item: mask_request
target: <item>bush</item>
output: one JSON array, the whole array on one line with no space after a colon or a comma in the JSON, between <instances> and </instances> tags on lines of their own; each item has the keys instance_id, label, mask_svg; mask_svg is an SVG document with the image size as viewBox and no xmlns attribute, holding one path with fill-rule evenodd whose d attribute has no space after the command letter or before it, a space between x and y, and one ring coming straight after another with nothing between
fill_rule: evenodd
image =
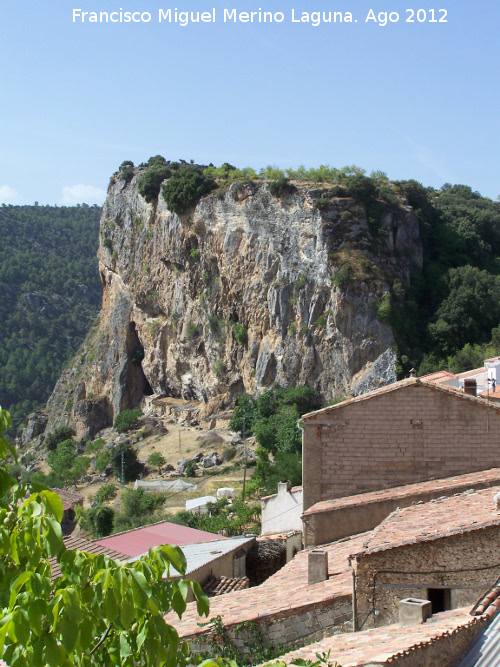
<instances>
[{"instance_id":1,"label":"bush","mask_svg":"<svg viewBox=\"0 0 500 667\"><path fill-rule=\"evenodd\" d=\"M226 370L224 363L220 360L217 360L212 366L212 371L216 377L221 377L225 374Z\"/></svg>"},{"instance_id":2,"label":"bush","mask_svg":"<svg viewBox=\"0 0 500 667\"><path fill-rule=\"evenodd\" d=\"M187 462L185 470L185 475L188 477L195 477L196 475L196 462L191 460Z\"/></svg>"},{"instance_id":3,"label":"bush","mask_svg":"<svg viewBox=\"0 0 500 667\"><path fill-rule=\"evenodd\" d=\"M113 424L115 429L121 433L130 431L132 429L138 427L138 419L142 414L142 410L139 408L135 408L122 411L116 417Z\"/></svg>"},{"instance_id":4,"label":"bush","mask_svg":"<svg viewBox=\"0 0 500 667\"><path fill-rule=\"evenodd\" d=\"M198 260L200 256L200 251L198 248L190 250L190 255L192 259Z\"/></svg>"},{"instance_id":5,"label":"bush","mask_svg":"<svg viewBox=\"0 0 500 667\"><path fill-rule=\"evenodd\" d=\"M192 322L189 322L187 328L187 339L190 341L195 339L199 334L198 325Z\"/></svg>"},{"instance_id":6,"label":"bush","mask_svg":"<svg viewBox=\"0 0 500 667\"><path fill-rule=\"evenodd\" d=\"M377 319L384 323L390 323L392 319L393 312L391 294L387 291L382 297L377 308Z\"/></svg>"},{"instance_id":7,"label":"bush","mask_svg":"<svg viewBox=\"0 0 500 667\"><path fill-rule=\"evenodd\" d=\"M57 428L46 436L44 443L48 451L55 451L59 443L69 439L76 435L75 430L68 426L62 426Z\"/></svg>"},{"instance_id":8,"label":"bush","mask_svg":"<svg viewBox=\"0 0 500 667\"><path fill-rule=\"evenodd\" d=\"M160 192L160 188L163 181L171 177L172 172L166 165L154 164L138 179L138 191L144 198L146 202L150 203L157 199Z\"/></svg>"},{"instance_id":9,"label":"bush","mask_svg":"<svg viewBox=\"0 0 500 667\"><path fill-rule=\"evenodd\" d=\"M96 459L95 465L97 470L102 473L105 469L109 466L111 458L110 450L103 450Z\"/></svg>"},{"instance_id":10,"label":"bush","mask_svg":"<svg viewBox=\"0 0 500 667\"><path fill-rule=\"evenodd\" d=\"M163 196L167 205L170 210L178 214L182 214L190 207L196 204L201 197L216 188L216 183L211 177L206 175L197 167L189 165L185 165L173 173L172 177L169 180L162 188Z\"/></svg>"},{"instance_id":11,"label":"bush","mask_svg":"<svg viewBox=\"0 0 500 667\"><path fill-rule=\"evenodd\" d=\"M103 246L109 250L113 249L112 248L112 243L111 238L107 237L105 237L103 241Z\"/></svg>"},{"instance_id":12,"label":"bush","mask_svg":"<svg viewBox=\"0 0 500 667\"><path fill-rule=\"evenodd\" d=\"M86 454L94 454L101 451L103 448L105 444L105 440L103 438L99 438L93 442L86 445Z\"/></svg>"},{"instance_id":13,"label":"bush","mask_svg":"<svg viewBox=\"0 0 500 667\"><path fill-rule=\"evenodd\" d=\"M112 483L107 483L102 486L97 492L95 497L98 502L102 503L116 496L117 486Z\"/></svg>"},{"instance_id":14,"label":"bush","mask_svg":"<svg viewBox=\"0 0 500 667\"><path fill-rule=\"evenodd\" d=\"M102 505L98 505L98 506L82 512L80 514L80 522L85 530L89 530L95 538L104 537L110 535L113 529L115 512L112 508Z\"/></svg>"},{"instance_id":15,"label":"bush","mask_svg":"<svg viewBox=\"0 0 500 667\"><path fill-rule=\"evenodd\" d=\"M232 332L235 339L238 343L245 344L247 341L248 337L246 328L240 323L235 323L232 327Z\"/></svg>"},{"instance_id":16,"label":"bush","mask_svg":"<svg viewBox=\"0 0 500 667\"><path fill-rule=\"evenodd\" d=\"M291 193L295 191L295 187L291 184L289 179L283 176L271 181L270 181L268 186L271 194L275 197L280 198L287 194Z\"/></svg>"}]
</instances>

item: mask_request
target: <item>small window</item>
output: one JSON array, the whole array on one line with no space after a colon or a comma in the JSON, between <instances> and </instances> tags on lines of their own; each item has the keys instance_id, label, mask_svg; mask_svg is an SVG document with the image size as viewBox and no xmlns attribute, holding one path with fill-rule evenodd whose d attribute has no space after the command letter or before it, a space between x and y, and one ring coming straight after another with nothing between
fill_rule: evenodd
<instances>
[{"instance_id":1,"label":"small window","mask_svg":"<svg viewBox=\"0 0 500 667\"><path fill-rule=\"evenodd\" d=\"M427 599L431 602L432 608L432 614L438 613L444 611L451 609L451 590L444 588L437 589L427 589Z\"/></svg>"}]
</instances>

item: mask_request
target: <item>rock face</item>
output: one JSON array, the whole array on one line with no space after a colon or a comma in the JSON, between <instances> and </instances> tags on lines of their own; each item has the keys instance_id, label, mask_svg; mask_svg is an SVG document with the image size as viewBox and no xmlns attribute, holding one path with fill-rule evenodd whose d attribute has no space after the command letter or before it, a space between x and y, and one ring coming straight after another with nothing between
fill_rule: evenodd
<instances>
[{"instance_id":1,"label":"rock face","mask_svg":"<svg viewBox=\"0 0 500 667\"><path fill-rule=\"evenodd\" d=\"M49 402L49 430L65 421L76 425L78 435L91 434L111 424L118 411L138 405L144 395L167 396L209 403L213 398L218 410L231 407L242 391L253 393L276 384L286 386L307 384L317 389L324 402L336 396L366 391L395 380L394 336L390 326L377 320L377 307L395 279L408 284L413 268L421 266L422 256L417 217L403 199L397 208L387 206L376 232L369 223L364 205L351 199L331 197L321 211L313 204L329 190L297 183L295 191L280 198L272 196L266 182L234 183L203 198L182 216L168 210L162 195L149 205L138 192L137 180L142 171L136 170L132 181L118 180L110 187L101 220L99 264L103 295L100 323L90 333L73 366L63 374Z\"/></svg>"}]
</instances>

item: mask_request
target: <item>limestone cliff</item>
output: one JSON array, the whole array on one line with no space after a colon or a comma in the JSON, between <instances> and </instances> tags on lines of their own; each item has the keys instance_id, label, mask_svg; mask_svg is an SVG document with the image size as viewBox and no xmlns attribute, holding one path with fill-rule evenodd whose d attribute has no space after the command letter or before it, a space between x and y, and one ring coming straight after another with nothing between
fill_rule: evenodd
<instances>
[{"instance_id":1,"label":"limestone cliff","mask_svg":"<svg viewBox=\"0 0 500 667\"><path fill-rule=\"evenodd\" d=\"M335 197L327 186L297 182L293 190L279 198L272 195L266 181L236 182L205 196L182 216L168 210L162 195L150 204L138 193L137 182L142 172L136 169L131 180L115 177L102 212L98 257L103 296L99 327L94 327L71 367L62 376L49 403L50 415L49 430L63 421L75 422L79 434L93 433L109 424L119 411L136 405L146 395L180 397L206 403L205 413L231 407L241 392L256 392L275 383L285 386L307 384L316 388L325 402L336 396L363 392L395 380L394 336L390 326L377 320L377 308L395 278L408 284L413 268L421 266L422 254L417 217L403 199L398 206L386 206L376 231L369 223L364 205L351 199Z\"/></svg>"}]
</instances>

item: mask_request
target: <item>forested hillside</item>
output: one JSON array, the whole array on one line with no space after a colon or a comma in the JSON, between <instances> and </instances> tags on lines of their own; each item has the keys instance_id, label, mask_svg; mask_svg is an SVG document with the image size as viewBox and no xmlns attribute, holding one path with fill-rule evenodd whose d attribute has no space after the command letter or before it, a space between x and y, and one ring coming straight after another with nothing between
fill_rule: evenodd
<instances>
[{"instance_id":1,"label":"forested hillside","mask_svg":"<svg viewBox=\"0 0 500 667\"><path fill-rule=\"evenodd\" d=\"M101 208L94 206L59 207L49 206L4 206L0 206L0 228L1 232L0 259L0 404L11 412L15 427L31 411L44 403L50 394L65 362L73 356L99 311L101 292L96 256Z\"/></svg>"},{"instance_id":2,"label":"forested hillside","mask_svg":"<svg viewBox=\"0 0 500 667\"><path fill-rule=\"evenodd\" d=\"M405 292L400 284L394 284L383 314L395 328L400 346L401 372L406 371L414 364L422 374L440 368L448 368L454 373L481 366L485 357L500 354L500 204L482 196L467 186L445 184L439 192L413 181L405 181L397 184L417 213L424 250L424 263L420 278Z\"/></svg>"}]
</instances>

